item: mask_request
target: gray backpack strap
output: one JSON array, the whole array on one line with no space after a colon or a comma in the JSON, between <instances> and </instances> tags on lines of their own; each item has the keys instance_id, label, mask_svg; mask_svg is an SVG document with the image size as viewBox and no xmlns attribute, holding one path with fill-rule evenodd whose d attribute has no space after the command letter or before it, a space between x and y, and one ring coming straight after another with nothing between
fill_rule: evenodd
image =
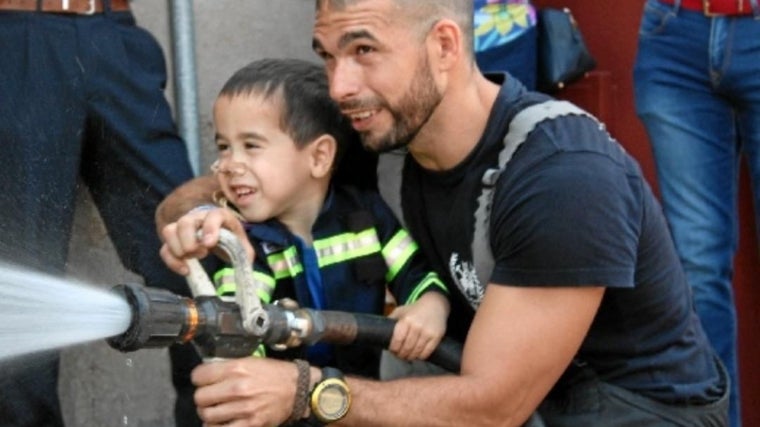
<instances>
[{"instance_id":1,"label":"gray backpack strap","mask_svg":"<svg viewBox=\"0 0 760 427\"><path fill-rule=\"evenodd\" d=\"M389 152L379 155L377 172L378 178L378 188L382 197L392 210L401 224L405 226L401 204L401 197L402 175L405 158L407 153L407 149L399 149Z\"/></svg>"},{"instance_id":2,"label":"gray backpack strap","mask_svg":"<svg viewBox=\"0 0 760 427\"><path fill-rule=\"evenodd\" d=\"M530 106L517 113L510 122L509 128L503 142L504 146L499 154L498 167L489 169L484 174L482 180L483 188L478 200L478 206L474 215L475 225L472 244L472 251L474 267L481 287L485 287L489 280L494 264L490 244L490 217L494 188L498 178L517 149L526 139L539 123L559 117L570 115L581 115L593 118L589 113L567 101L550 100L545 102Z\"/></svg>"}]
</instances>

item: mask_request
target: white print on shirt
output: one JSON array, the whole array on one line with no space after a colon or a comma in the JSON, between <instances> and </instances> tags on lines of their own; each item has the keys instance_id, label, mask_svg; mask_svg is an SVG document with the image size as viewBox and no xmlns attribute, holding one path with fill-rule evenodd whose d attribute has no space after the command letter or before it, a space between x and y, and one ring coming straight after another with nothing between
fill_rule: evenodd
<instances>
[{"instance_id":1,"label":"white print on shirt","mask_svg":"<svg viewBox=\"0 0 760 427\"><path fill-rule=\"evenodd\" d=\"M478 278L473 264L469 262L461 262L457 253L452 253L449 264L450 273L457 286L469 302L473 309L477 309L484 295L484 288L481 284Z\"/></svg>"}]
</instances>

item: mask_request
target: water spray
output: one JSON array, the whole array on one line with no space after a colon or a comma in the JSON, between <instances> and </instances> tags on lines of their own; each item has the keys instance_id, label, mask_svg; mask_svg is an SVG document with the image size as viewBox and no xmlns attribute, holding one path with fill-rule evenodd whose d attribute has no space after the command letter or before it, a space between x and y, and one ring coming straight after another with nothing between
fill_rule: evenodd
<instances>
[{"instance_id":1,"label":"water spray","mask_svg":"<svg viewBox=\"0 0 760 427\"><path fill-rule=\"evenodd\" d=\"M217 296L213 286L197 260L191 260L188 264L191 271L187 278L194 298L181 297L165 290L134 285L117 285L113 290L125 298L131 309L132 317L128 329L122 334L110 338L106 341L115 349L125 352L146 348L161 348L176 343L193 342L204 359L217 358L232 358L250 356L262 342L277 349L283 349L322 342L340 345L355 344L387 348L392 338L395 320L379 315L300 308L293 300L283 300L270 304L260 304L250 265L246 261L244 249L233 234L226 230L221 230L219 247L227 253L235 270L235 277L238 284L235 301L226 301ZM451 372L459 372L461 353L461 344L445 337L427 360Z\"/></svg>"}]
</instances>

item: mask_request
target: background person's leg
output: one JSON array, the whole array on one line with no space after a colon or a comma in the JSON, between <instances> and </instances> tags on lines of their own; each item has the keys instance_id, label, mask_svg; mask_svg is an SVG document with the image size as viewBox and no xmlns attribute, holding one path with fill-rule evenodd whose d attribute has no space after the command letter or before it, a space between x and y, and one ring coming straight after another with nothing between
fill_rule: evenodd
<instances>
[{"instance_id":1,"label":"background person's leg","mask_svg":"<svg viewBox=\"0 0 760 427\"><path fill-rule=\"evenodd\" d=\"M62 274L65 266L74 210L75 191L79 164L81 132L84 126L83 83L78 74L76 29L72 20L45 13L1 13L0 18L0 51L3 57L0 63L0 130L2 149L0 162L0 262L8 262L52 274ZM57 389L59 354L55 351L38 356L25 356L11 362L5 361L0 367L3 373L0 383L0 426L25 427L57 427L63 425ZM18 288L23 288L25 283L17 283Z\"/></svg>"},{"instance_id":2,"label":"background person's leg","mask_svg":"<svg viewBox=\"0 0 760 427\"><path fill-rule=\"evenodd\" d=\"M664 210L688 281L694 292L695 307L710 341L728 370L733 386L731 397L732 426L740 425L737 355L737 322L732 285L733 261L737 245L737 181L739 148L732 97L725 95L718 85L731 83L732 79L723 74L731 54L720 42L728 39L720 35L722 26L712 27L711 20L698 13L682 10L676 15L668 14L669 7L657 2L648 2L642 22L634 76L637 112L646 127L652 145Z\"/></svg>"},{"instance_id":3,"label":"background person's leg","mask_svg":"<svg viewBox=\"0 0 760 427\"><path fill-rule=\"evenodd\" d=\"M126 267L142 276L147 286L163 288L177 294L188 296L189 290L184 279L166 268L159 256L160 240L155 227L154 216L157 205L172 189L193 176L184 143L177 134L168 104L163 95L166 77L163 53L151 35L135 26L130 13L117 13L92 23L90 39L98 42L92 52L92 68L91 118L81 171L121 260ZM175 345L169 351L172 364L172 378L177 394L175 408L176 426L200 426L192 396L194 389L190 381L190 371L201 361L192 345Z\"/></svg>"}]
</instances>

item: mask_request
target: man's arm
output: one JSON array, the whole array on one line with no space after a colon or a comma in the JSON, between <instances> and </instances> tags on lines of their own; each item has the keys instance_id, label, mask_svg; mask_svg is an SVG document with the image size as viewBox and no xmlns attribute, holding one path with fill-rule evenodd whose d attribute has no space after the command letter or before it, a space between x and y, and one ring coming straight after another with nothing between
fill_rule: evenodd
<instances>
[{"instance_id":1,"label":"man's arm","mask_svg":"<svg viewBox=\"0 0 760 427\"><path fill-rule=\"evenodd\" d=\"M489 285L465 343L461 375L412 378L381 382L349 378L353 403L346 417L335 425L345 426L459 426L466 425L489 426L518 426L528 419L571 361L584 339L597 311L604 292L600 287L546 288L526 288ZM201 417L210 424L242 419L253 425L267 426L283 422L292 407L295 393L295 370L291 363L261 359L247 358L229 362L205 364L194 371L193 380L199 387L195 395Z\"/></svg>"},{"instance_id":2,"label":"man's arm","mask_svg":"<svg viewBox=\"0 0 760 427\"><path fill-rule=\"evenodd\" d=\"M211 175L204 175L193 179L183 184L171 192L159 205L156 210L155 219L158 234L161 235L161 232L166 225L175 221L195 207L205 204L213 203L213 193L220 189L217 180Z\"/></svg>"},{"instance_id":3,"label":"man's arm","mask_svg":"<svg viewBox=\"0 0 760 427\"><path fill-rule=\"evenodd\" d=\"M520 426L528 419L569 364L580 346L598 309L604 290L598 287L576 288L531 288L511 287L489 284L465 343L461 376L416 378L400 380L382 384L355 380L350 382L354 403L343 425L364 426L411 426L424 425L447 426L475 425L482 426Z\"/></svg>"}]
</instances>

